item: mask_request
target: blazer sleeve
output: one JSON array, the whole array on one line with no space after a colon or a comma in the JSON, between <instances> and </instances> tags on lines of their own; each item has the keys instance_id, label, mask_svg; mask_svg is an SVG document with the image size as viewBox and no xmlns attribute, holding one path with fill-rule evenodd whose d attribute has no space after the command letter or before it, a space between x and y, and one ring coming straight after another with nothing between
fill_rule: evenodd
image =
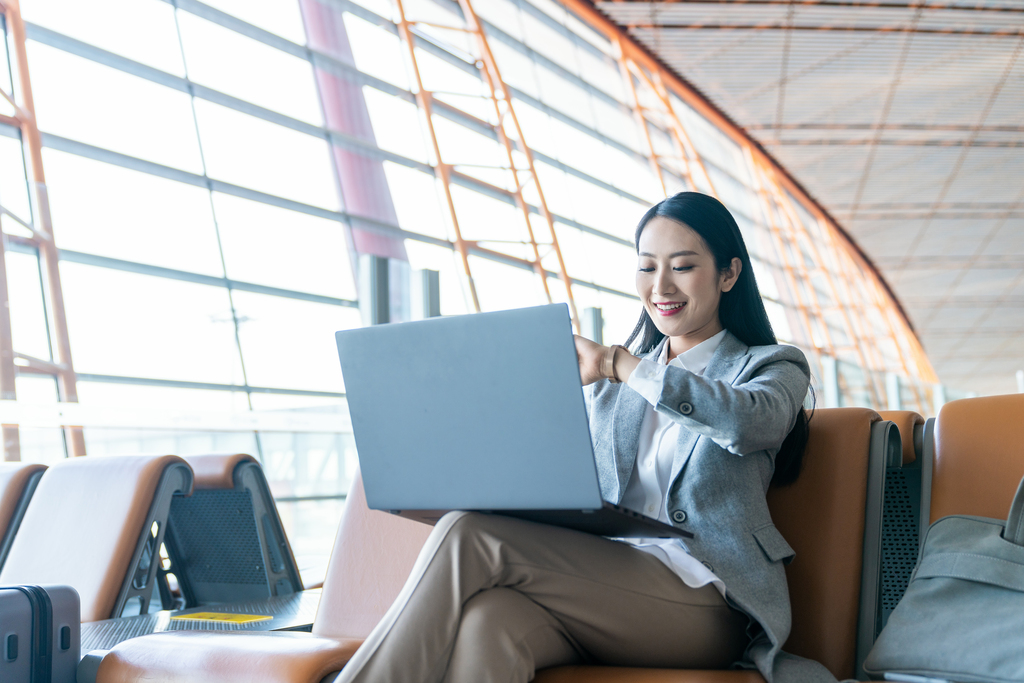
<instances>
[{"instance_id":1,"label":"blazer sleeve","mask_svg":"<svg viewBox=\"0 0 1024 683\"><path fill-rule=\"evenodd\" d=\"M741 371L742 380L736 384L705 378L675 366L668 367L656 408L695 432L708 437L732 453L743 455L763 450L777 451L794 425L809 385L810 375L808 363L800 350L790 346L758 347L766 352L750 359L755 365L752 370Z\"/></svg>"}]
</instances>

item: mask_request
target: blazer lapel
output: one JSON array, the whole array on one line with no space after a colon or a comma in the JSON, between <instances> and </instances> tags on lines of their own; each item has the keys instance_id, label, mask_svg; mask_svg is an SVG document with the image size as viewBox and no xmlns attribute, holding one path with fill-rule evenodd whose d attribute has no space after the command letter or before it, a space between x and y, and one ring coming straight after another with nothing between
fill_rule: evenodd
<instances>
[{"instance_id":1,"label":"blazer lapel","mask_svg":"<svg viewBox=\"0 0 1024 683\"><path fill-rule=\"evenodd\" d=\"M614 456L617 467L617 480L616 503L621 501L633 469L637 455L640 433L648 402L637 392L621 386L617 394L612 424ZM664 340L656 348L644 356L645 360L657 360L666 340Z\"/></svg>"},{"instance_id":2,"label":"blazer lapel","mask_svg":"<svg viewBox=\"0 0 1024 683\"><path fill-rule=\"evenodd\" d=\"M709 362L702 376L707 379L723 381L731 384L743 369L748 347L731 333L727 332ZM689 461L690 456L700 437L698 433L685 427L679 430L679 438L674 458L670 481L674 482Z\"/></svg>"}]
</instances>

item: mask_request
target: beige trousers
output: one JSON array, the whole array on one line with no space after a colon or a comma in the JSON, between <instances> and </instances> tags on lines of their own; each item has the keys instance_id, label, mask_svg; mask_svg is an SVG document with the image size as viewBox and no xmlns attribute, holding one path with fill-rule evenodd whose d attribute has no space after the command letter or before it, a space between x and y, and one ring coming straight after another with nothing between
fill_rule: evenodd
<instances>
[{"instance_id":1,"label":"beige trousers","mask_svg":"<svg viewBox=\"0 0 1024 683\"><path fill-rule=\"evenodd\" d=\"M536 670L561 664L584 663L673 668L723 668L740 658L745 648L748 617L729 607L714 586L691 589L655 557L627 545L585 533L494 515L458 512L445 515L432 532L398 598L337 679L338 683L515 683L531 681Z\"/></svg>"}]
</instances>

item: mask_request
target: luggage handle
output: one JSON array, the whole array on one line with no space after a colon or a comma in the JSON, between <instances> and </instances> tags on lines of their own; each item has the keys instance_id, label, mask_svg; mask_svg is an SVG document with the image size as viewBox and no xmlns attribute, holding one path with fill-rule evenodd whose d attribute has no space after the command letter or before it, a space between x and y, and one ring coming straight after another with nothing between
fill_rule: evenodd
<instances>
[{"instance_id":1,"label":"luggage handle","mask_svg":"<svg viewBox=\"0 0 1024 683\"><path fill-rule=\"evenodd\" d=\"M1003 534L1003 538L1018 545L1024 546L1024 478L1022 478L1013 500Z\"/></svg>"}]
</instances>

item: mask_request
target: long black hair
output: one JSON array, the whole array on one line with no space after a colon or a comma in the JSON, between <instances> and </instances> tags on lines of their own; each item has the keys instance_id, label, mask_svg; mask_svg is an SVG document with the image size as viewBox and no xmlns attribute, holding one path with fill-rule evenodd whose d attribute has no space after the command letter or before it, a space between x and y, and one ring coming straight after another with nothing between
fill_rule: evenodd
<instances>
[{"instance_id":1,"label":"long black hair","mask_svg":"<svg viewBox=\"0 0 1024 683\"><path fill-rule=\"evenodd\" d=\"M730 267L733 258L739 258L742 265L738 279L730 291L722 293L719 306L719 319L722 325L747 346L760 346L778 344L759 292L746 247L737 223L726 207L715 198L697 192L681 192L660 202L649 209L639 221L635 235L635 243L638 253L641 234L652 218L660 216L684 225L698 234L713 255L718 269L724 270ZM793 483L799 475L808 438L810 414L802 408L798 413L796 423L782 444L776 456L772 483L778 487ZM638 355L652 351L664 338L644 307L636 327L625 343Z\"/></svg>"}]
</instances>

